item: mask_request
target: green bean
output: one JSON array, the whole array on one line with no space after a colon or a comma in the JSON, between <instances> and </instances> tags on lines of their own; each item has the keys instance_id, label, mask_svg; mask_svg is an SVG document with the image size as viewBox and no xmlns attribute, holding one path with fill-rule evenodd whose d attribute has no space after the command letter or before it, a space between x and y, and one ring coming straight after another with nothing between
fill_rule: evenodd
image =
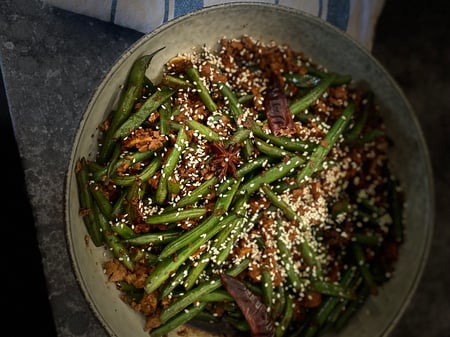
<instances>
[{"instance_id":1,"label":"green bean","mask_svg":"<svg viewBox=\"0 0 450 337\"><path fill-rule=\"evenodd\" d=\"M267 308L271 308L273 299L274 293L274 291L272 279L270 271L266 268L265 267L261 268L261 281L263 298L263 302Z\"/></svg>"},{"instance_id":2,"label":"green bean","mask_svg":"<svg viewBox=\"0 0 450 337\"><path fill-rule=\"evenodd\" d=\"M226 147L233 145L239 144L243 144L250 136L251 132L249 129L242 128L238 128L231 136L230 138L226 139L224 143Z\"/></svg>"},{"instance_id":3,"label":"green bean","mask_svg":"<svg viewBox=\"0 0 450 337\"><path fill-rule=\"evenodd\" d=\"M107 171L107 167L96 162L97 161L86 160L86 162L85 164L90 177L95 177L98 172L104 172L103 175L105 175ZM93 179L96 180L98 179Z\"/></svg>"},{"instance_id":4,"label":"green bean","mask_svg":"<svg viewBox=\"0 0 450 337\"><path fill-rule=\"evenodd\" d=\"M227 312L227 315L222 318L225 323L229 324L235 329L239 331L246 332L250 331L250 328L247 321L242 317L234 318L236 317L231 317L229 314L229 312Z\"/></svg>"},{"instance_id":5,"label":"green bean","mask_svg":"<svg viewBox=\"0 0 450 337\"><path fill-rule=\"evenodd\" d=\"M114 135L118 127L127 120L131 113L135 103L140 97L142 88L144 84L145 72L155 54L162 50L164 48L161 48L150 54L142 56L135 61L134 62L127 79L126 89L120 100L117 110L112 114L111 123L103 139L98 158L99 163L106 163L108 160L114 145Z\"/></svg>"},{"instance_id":6,"label":"green bean","mask_svg":"<svg viewBox=\"0 0 450 337\"><path fill-rule=\"evenodd\" d=\"M242 178L251 172L259 168L263 167L270 162L271 162L271 158L268 157L263 155L259 156L253 160L245 163L241 165L238 169L236 173L238 179Z\"/></svg>"},{"instance_id":7,"label":"green bean","mask_svg":"<svg viewBox=\"0 0 450 337\"><path fill-rule=\"evenodd\" d=\"M378 286L375 281L371 272L363 250L360 244L353 242L351 245L352 251L358 267L365 282L369 288L372 294L378 294Z\"/></svg>"},{"instance_id":8,"label":"green bean","mask_svg":"<svg viewBox=\"0 0 450 337\"><path fill-rule=\"evenodd\" d=\"M113 253L114 257L118 259L128 270L133 271L134 269L134 262L131 258L127 248L114 233L106 217L97 209L95 209L96 218L102 231L105 241L107 245Z\"/></svg>"},{"instance_id":9,"label":"green bean","mask_svg":"<svg viewBox=\"0 0 450 337\"><path fill-rule=\"evenodd\" d=\"M308 325L308 327L304 336L308 336L311 337L316 336L318 330L323 326L325 322L328 318L331 313L338 304L341 298L334 296L329 296L324 299L318 309L315 313L311 321ZM355 277L356 273L354 268L348 268L344 273L340 282L340 285L344 288L349 289L351 284Z\"/></svg>"},{"instance_id":10,"label":"green bean","mask_svg":"<svg viewBox=\"0 0 450 337\"><path fill-rule=\"evenodd\" d=\"M354 111L354 105L351 101L347 106L342 113L342 115L338 118L319 145L314 151L305 166L300 172L297 178L297 182L301 184L306 177L311 177L321 165L324 159L327 155L347 126L350 121L352 115Z\"/></svg>"},{"instance_id":11,"label":"green bean","mask_svg":"<svg viewBox=\"0 0 450 337\"><path fill-rule=\"evenodd\" d=\"M191 208L162 213L149 216L145 219L145 223L152 225L172 223L187 219L192 219L201 217L205 215L207 211L207 209L203 207L199 207L197 208Z\"/></svg>"},{"instance_id":12,"label":"green bean","mask_svg":"<svg viewBox=\"0 0 450 337\"><path fill-rule=\"evenodd\" d=\"M162 299L170 295L176 287L182 283L188 274L188 272L191 267L190 263L188 262L180 266L176 272L170 276L170 278L165 284L162 288L159 295L159 299Z\"/></svg>"},{"instance_id":13,"label":"green bean","mask_svg":"<svg viewBox=\"0 0 450 337\"><path fill-rule=\"evenodd\" d=\"M112 204L111 219L116 219L120 218L123 213L124 215L127 193L128 192L126 188L123 189L120 189L118 197L113 201L112 200Z\"/></svg>"},{"instance_id":14,"label":"green bean","mask_svg":"<svg viewBox=\"0 0 450 337\"><path fill-rule=\"evenodd\" d=\"M202 235L212 230L219 222L221 217L216 215L212 215L205 219L193 229L190 230L181 235L179 238L167 244L164 248L160 254L160 258L163 259L170 256L180 249L181 249L192 242L197 239Z\"/></svg>"},{"instance_id":15,"label":"green bean","mask_svg":"<svg viewBox=\"0 0 450 337\"><path fill-rule=\"evenodd\" d=\"M220 319L225 318L223 317L217 317L212 313L208 311L204 310L198 314L197 315L195 318L198 322L199 321L209 324L216 324L218 323Z\"/></svg>"},{"instance_id":16,"label":"green bean","mask_svg":"<svg viewBox=\"0 0 450 337\"><path fill-rule=\"evenodd\" d=\"M322 80L319 84L309 91L306 95L290 104L290 110L294 115L301 112L306 109L314 102L321 97L335 79L335 75L330 75Z\"/></svg>"},{"instance_id":17,"label":"green bean","mask_svg":"<svg viewBox=\"0 0 450 337\"><path fill-rule=\"evenodd\" d=\"M326 295L353 300L355 300L356 296L353 289L346 288L341 285L336 283L323 281L315 279L311 280L310 289Z\"/></svg>"},{"instance_id":18,"label":"green bean","mask_svg":"<svg viewBox=\"0 0 450 337\"><path fill-rule=\"evenodd\" d=\"M139 200L141 185L139 182L135 181L132 185L128 187L124 202L125 209L125 213L129 222L132 223L137 219L139 215L135 205L136 205L136 201Z\"/></svg>"},{"instance_id":19,"label":"green bean","mask_svg":"<svg viewBox=\"0 0 450 337\"><path fill-rule=\"evenodd\" d=\"M169 305L160 315L160 319L163 323L167 321L181 311L205 295L220 288L222 285L219 277L214 277L211 281L206 281L194 288L187 292ZM236 277L238 275L247 268L249 264L249 260L245 259L237 265L230 268L226 272L228 275Z\"/></svg>"},{"instance_id":20,"label":"green bean","mask_svg":"<svg viewBox=\"0 0 450 337\"><path fill-rule=\"evenodd\" d=\"M238 97L238 101L240 104L244 104L250 101L254 98L254 95L251 94L248 94Z\"/></svg>"},{"instance_id":21,"label":"green bean","mask_svg":"<svg viewBox=\"0 0 450 337\"><path fill-rule=\"evenodd\" d=\"M186 123L189 128L193 130L197 131L202 135L209 141L217 142L221 140L221 139L220 135L211 129L207 126L195 120L189 119Z\"/></svg>"},{"instance_id":22,"label":"green bean","mask_svg":"<svg viewBox=\"0 0 450 337\"><path fill-rule=\"evenodd\" d=\"M306 74L294 73L296 74L285 74L283 75L287 82L291 83L300 88L306 89L314 87L320 83L321 82L321 78L308 73Z\"/></svg>"},{"instance_id":23,"label":"green bean","mask_svg":"<svg viewBox=\"0 0 450 337\"><path fill-rule=\"evenodd\" d=\"M203 252L196 264L192 267L187 276L184 283L185 289L188 290L194 286L198 279L200 275L208 265L209 263L216 253L216 251L220 251L222 244L226 241L230 234L236 227L240 219L236 218L228 224L228 226L218 233L213 243L213 247L205 252Z\"/></svg>"},{"instance_id":24,"label":"green bean","mask_svg":"<svg viewBox=\"0 0 450 337\"><path fill-rule=\"evenodd\" d=\"M385 133L383 130L377 129L370 129L369 131L364 134L361 135L359 139L359 143L362 144L369 143L374 141L379 137L381 137L385 135Z\"/></svg>"},{"instance_id":25,"label":"green bean","mask_svg":"<svg viewBox=\"0 0 450 337\"><path fill-rule=\"evenodd\" d=\"M286 291L283 285L282 285L277 286L277 287L273 297L271 308L271 316L274 320L278 318L282 313L285 309L286 293Z\"/></svg>"},{"instance_id":26,"label":"green bean","mask_svg":"<svg viewBox=\"0 0 450 337\"><path fill-rule=\"evenodd\" d=\"M301 224L302 220L298 215L291 207L291 206L281 199L273 192L269 184L265 184L261 186L261 188L265 195L269 200L272 204L281 210L288 220L293 221L295 221Z\"/></svg>"},{"instance_id":27,"label":"green bean","mask_svg":"<svg viewBox=\"0 0 450 337\"><path fill-rule=\"evenodd\" d=\"M276 337L280 337L284 336L293 318L295 306L295 304L291 295L287 293L286 297L285 310L279 325L276 326L275 331L275 335Z\"/></svg>"},{"instance_id":28,"label":"green bean","mask_svg":"<svg viewBox=\"0 0 450 337\"><path fill-rule=\"evenodd\" d=\"M90 191L89 185L88 174L86 163L86 159L83 157L78 161L75 169L75 173L77 182L78 191L80 208L80 214L81 214L87 231L91 239L95 246L100 247L103 243L103 238L98 224L94 216L93 212L94 202L93 197Z\"/></svg>"},{"instance_id":29,"label":"green bean","mask_svg":"<svg viewBox=\"0 0 450 337\"><path fill-rule=\"evenodd\" d=\"M169 242L174 239L178 237L180 233L176 231L163 231L159 232L153 232L136 235L132 238L124 239L122 242L133 245L138 246L146 245L151 244L161 244Z\"/></svg>"},{"instance_id":30,"label":"green bean","mask_svg":"<svg viewBox=\"0 0 450 337\"><path fill-rule=\"evenodd\" d=\"M222 185L226 185L229 183L233 183L233 187L227 193L223 193L219 194L214 207L213 214L198 225L192 230L185 233L176 240L170 243L165 247L161 253L161 257L166 257L174 253L178 249L186 245L199 236L204 234L211 230L211 229L216 223L220 221L221 214L223 214L227 211L231 204L233 198L237 191L237 187L239 186L239 182L231 178L225 181Z\"/></svg>"},{"instance_id":31,"label":"green bean","mask_svg":"<svg viewBox=\"0 0 450 337\"><path fill-rule=\"evenodd\" d=\"M369 287L365 285L364 285L359 293L356 301L351 301L346 309L338 319L335 324L334 326L337 332L341 331L346 325L350 319L366 300L370 293Z\"/></svg>"},{"instance_id":32,"label":"green bean","mask_svg":"<svg viewBox=\"0 0 450 337\"><path fill-rule=\"evenodd\" d=\"M333 86L341 85L350 83L352 79L352 76L348 74L341 74L332 72L328 73L320 70L316 67L313 67L309 66L308 69L308 73L315 76L322 78L322 79L331 75L335 76L331 84Z\"/></svg>"},{"instance_id":33,"label":"green bean","mask_svg":"<svg viewBox=\"0 0 450 337\"><path fill-rule=\"evenodd\" d=\"M176 207L183 207L189 205L195 204L198 200L200 200L205 196L211 192L211 188L217 183L217 177L214 176L204 182L195 189L190 192L185 196L178 201L176 203Z\"/></svg>"},{"instance_id":34,"label":"green bean","mask_svg":"<svg viewBox=\"0 0 450 337\"><path fill-rule=\"evenodd\" d=\"M108 161L115 145L114 134L119 126L128 118L131 112L139 94L137 86L129 86L126 90L122 97L118 108L114 114L112 120L111 124L105 134L101 146L98 157L98 163L104 164Z\"/></svg>"},{"instance_id":35,"label":"green bean","mask_svg":"<svg viewBox=\"0 0 450 337\"><path fill-rule=\"evenodd\" d=\"M294 289L301 290L304 284L303 280L301 278L297 272L294 266L294 262L292 254L285 241L285 238L282 237L282 225L280 221L277 221L277 245L282 265L283 265L285 270L286 270L287 278Z\"/></svg>"},{"instance_id":36,"label":"green bean","mask_svg":"<svg viewBox=\"0 0 450 337\"><path fill-rule=\"evenodd\" d=\"M167 184L167 194L173 197L178 195L181 191L181 186L179 182L173 179L168 179Z\"/></svg>"},{"instance_id":37,"label":"green bean","mask_svg":"<svg viewBox=\"0 0 450 337\"><path fill-rule=\"evenodd\" d=\"M293 156L286 162L282 162L266 170L261 174L251 179L247 182L242 185L239 193L245 193L252 194L257 190L264 184L269 184L275 181L284 177L290 173L302 164L304 160L297 156Z\"/></svg>"},{"instance_id":38,"label":"green bean","mask_svg":"<svg viewBox=\"0 0 450 337\"><path fill-rule=\"evenodd\" d=\"M156 87L152 80L151 80L145 75L144 74L143 89L145 88L147 92L147 93L151 93L155 91L156 89Z\"/></svg>"},{"instance_id":39,"label":"green bean","mask_svg":"<svg viewBox=\"0 0 450 337\"><path fill-rule=\"evenodd\" d=\"M204 83L202 78L200 76L199 70L193 67L189 67L185 69L185 71L187 75L194 85L200 98L210 112L215 112L218 108L217 104L214 102L207 88Z\"/></svg>"},{"instance_id":40,"label":"green bean","mask_svg":"<svg viewBox=\"0 0 450 337\"><path fill-rule=\"evenodd\" d=\"M267 141L269 141L273 144L285 150L294 152L298 152L302 153L306 152L308 153L313 151L317 146L317 145L311 142L307 142L298 140L283 136L274 136L273 134L269 134L263 131L261 127L255 123L252 124L251 130L255 136Z\"/></svg>"},{"instance_id":41,"label":"green bean","mask_svg":"<svg viewBox=\"0 0 450 337\"><path fill-rule=\"evenodd\" d=\"M153 159L138 175L132 176L116 176L110 177L114 184L122 186L129 186L133 184L137 180L141 181L145 181L149 179L154 176L154 175L161 166L162 159L161 155Z\"/></svg>"},{"instance_id":42,"label":"green bean","mask_svg":"<svg viewBox=\"0 0 450 337\"><path fill-rule=\"evenodd\" d=\"M120 221L116 223L111 225L111 229L118 235L122 238L124 239L128 239L132 238L136 236L136 234L133 230L133 229L128 226L125 222Z\"/></svg>"},{"instance_id":43,"label":"green bean","mask_svg":"<svg viewBox=\"0 0 450 337\"><path fill-rule=\"evenodd\" d=\"M287 156L292 157L294 154L290 152L278 147L267 143L257 138L255 138L254 143L255 144L257 149L262 153L266 154L268 156L275 158L281 159Z\"/></svg>"},{"instance_id":44,"label":"green bean","mask_svg":"<svg viewBox=\"0 0 450 337\"><path fill-rule=\"evenodd\" d=\"M205 243L225 227L237 217L234 213L223 218L218 225L214 227L208 232L198 238L177 252L176 258L174 259L170 256L164 259L155 266L155 270L148 276L145 282L145 290L147 293L151 293L161 286L168 278L172 272L173 272Z\"/></svg>"},{"instance_id":45,"label":"green bean","mask_svg":"<svg viewBox=\"0 0 450 337\"><path fill-rule=\"evenodd\" d=\"M348 130L344 135L345 140L347 143L351 143L357 140L358 137L360 136L365 125L369 115L369 109L372 104L373 100L373 93L371 92L366 97L367 101L365 103L362 108L361 114L351 129Z\"/></svg>"},{"instance_id":46,"label":"green bean","mask_svg":"<svg viewBox=\"0 0 450 337\"><path fill-rule=\"evenodd\" d=\"M202 240L198 239L190 245L192 246L187 246L178 252L176 258L168 257L164 259L159 258L160 261L156 264L155 268L151 274L146 278L144 288L147 293L152 293L155 291L169 279L170 275L178 269L191 255L197 251L200 246L204 243Z\"/></svg>"},{"instance_id":47,"label":"green bean","mask_svg":"<svg viewBox=\"0 0 450 337\"><path fill-rule=\"evenodd\" d=\"M223 214L227 212L233 200L233 199L237 192L240 185L241 180L237 180L233 178L228 178L225 182L221 184L218 189L218 196L214 208L214 214L219 215Z\"/></svg>"},{"instance_id":48,"label":"green bean","mask_svg":"<svg viewBox=\"0 0 450 337\"><path fill-rule=\"evenodd\" d=\"M169 176L173 173L183 151L187 145L188 141L187 134L183 128L178 131L177 139L164 164L161 171L161 174L155 194L155 200L158 204L162 204L165 200L168 194L167 187L167 183Z\"/></svg>"},{"instance_id":49,"label":"green bean","mask_svg":"<svg viewBox=\"0 0 450 337\"><path fill-rule=\"evenodd\" d=\"M174 94L175 90L165 87L161 87L150 96L142 105L137 111L128 117L118 128L114 133L113 138L118 139L122 139L128 136L132 132L140 126L150 115L152 113L158 109L161 104L167 99Z\"/></svg>"},{"instance_id":50,"label":"green bean","mask_svg":"<svg viewBox=\"0 0 450 337\"><path fill-rule=\"evenodd\" d=\"M218 82L217 84L218 88L222 94L227 100L228 102L228 106L230 109L232 113L235 120L236 121L238 121L243 114L243 111L238 100L236 96L230 87L224 83Z\"/></svg>"},{"instance_id":51,"label":"green bean","mask_svg":"<svg viewBox=\"0 0 450 337\"><path fill-rule=\"evenodd\" d=\"M231 251L234 246L239 233L241 233L244 227L245 223L246 222L241 219L234 227L230 235L224 243L220 250L215 258L215 261L217 265L221 265L229 256Z\"/></svg>"},{"instance_id":52,"label":"green bean","mask_svg":"<svg viewBox=\"0 0 450 337\"><path fill-rule=\"evenodd\" d=\"M108 173L118 169L120 167L125 169L133 165L141 162L145 160L150 158L156 152L152 151L148 151L142 152L137 151L137 152L127 154L113 165L109 164L105 167L101 166L93 173L93 177L94 181L100 181L104 177L108 175Z\"/></svg>"},{"instance_id":53,"label":"green bean","mask_svg":"<svg viewBox=\"0 0 450 337\"><path fill-rule=\"evenodd\" d=\"M189 81L183 78L174 76L167 74L163 74L160 84L164 86L174 89L191 88L194 86Z\"/></svg>"},{"instance_id":54,"label":"green bean","mask_svg":"<svg viewBox=\"0 0 450 337\"><path fill-rule=\"evenodd\" d=\"M171 101L172 100L168 99L160 106L159 113L159 117L160 131L161 135L168 135L170 131L170 125L169 121L171 114Z\"/></svg>"},{"instance_id":55,"label":"green bean","mask_svg":"<svg viewBox=\"0 0 450 337\"><path fill-rule=\"evenodd\" d=\"M344 198L344 199L339 200L334 203L331 208L331 214L333 218L334 219L335 219L341 214L346 213L350 211L350 203L348 198Z\"/></svg>"},{"instance_id":56,"label":"green bean","mask_svg":"<svg viewBox=\"0 0 450 337\"><path fill-rule=\"evenodd\" d=\"M112 174L114 166L116 165L119 160L121 152L121 144L119 143L115 143L115 144L111 158L109 163L106 169L106 183L110 182L109 181L109 178Z\"/></svg>"},{"instance_id":57,"label":"green bean","mask_svg":"<svg viewBox=\"0 0 450 337\"><path fill-rule=\"evenodd\" d=\"M300 249L302 257L307 265L314 269L316 274L315 276L316 278L320 278L323 276L322 271L321 265L316 257L315 253L309 244L307 240L302 240L300 244Z\"/></svg>"},{"instance_id":58,"label":"green bean","mask_svg":"<svg viewBox=\"0 0 450 337\"><path fill-rule=\"evenodd\" d=\"M234 300L232 296L227 292L223 290L217 290L206 294L201 297L201 301L204 302L233 302Z\"/></svg>"},{"instance_id":59,"label":"green bean","mask_svg":"<svg viewBox=\"0 0 450 337\"><path fill-rule=\"evenodd\" d=\"M152 337L162 337L166 336L171 331L196 317L199 313L203 311L206 306L207 302L201 302L193 305L183 311L174 317L169 321L166 322L158 327L151 330L149 335Z\"/></svg>"},{"instance_id":60,"label":"green bean","mask_svg":"<svg viewBox=\"0 0 450 337\"><path fill-rule=\"evenodd\" d=\"M352 236L352 241L356 242L363 245L372 246L378 246L382 243L383 239L381 235L375 234L374 234L353 233Z\"/></svg>"},{"instance_id":61,"label":"green bean","mask_svg":"<svg viewBox=\"0 0 450 337\"><path fill-rule=\"evenodd\" d=\"M244 146L242 150L244 158L248 160L250 160L255 151L253 144L253 143L250 138L244 141Z\"/></svg>"},{"instance_id":62,"label":"green bean","mask_svg":"<svg viewBox=\"0 0 450 337\"><path fill-rule=\"evenodd\" d=\"M149 252L145 249L141 249L134 247L133 246L130 250L130 255L132 259L134 262L138 262L148 266L152 266L158 262L159 261L158 256Z\"/></svg>"},{"instance_id":63,"label":"green bean","mask_svg":"<svg viewBox=\"0 0 450 337\"><path fill-rule=\"evenodd\" d=\"M145 72L154 56L166 47L162 47L147 55L143 55L134 62L129 75L129 85L135 85L140 87L139 89L140 91L143 85L146 79L145 76Z\"/></svg>"},{"instance_id":64,"label":"green bean","mask_svg":"<svg viewBox=\"0 0 450 337\"><path fill-rule=\"evenodd\" d=\"M89 184L89 188L93 197L101 212L109 219L111 218L112 208L111 202L108 199L105 195L105 193L100 189L98 185L94 184Z\"/></svg>"},{"instance_id":65,"label":"green bean","mask_svg":"<svg viewBox=\"0 0 450 337\"><path fill-rule=\"evenodd\" d=\"M142 288L137 288L129 284L124 281L119 281L118 284L117 288L127 297L127 300L136 302L136 303L141 301L143 297L144 293Z\"/></svg>"},{"instance_id":66,"label":"green bean","mask_svg":"<svg viewBox=\"0 0 450 337\"><path fill-rule=\"evenodd\" d=\"M244 194L236 196L235 200L231 209L231 213L232 212L236 214L241 218L245 218L247 214L247 206L249 198L248 194Z\"/></svg>"},{"instance_id":67,"label":"green bean","mask_svg":"<svg viewBox=\"0 0 450 337\"><path fill-rule=\"evenodd\" d=\"M358 297L361 295L359 289L361 286L365 287L366 285L362 283L364 282L360 273L356 267L350 267L353 273L353 275L350 281L346 286L350 288L354 289L355 293L356 293L357 299L353 301L346 299L339 299L338 302L332 311L326 319L326 323L329 328L333 325L344 312L347 306L351 305L353 302L358 301ZM337 299L334 297L329 297L330 300Z\"/></svg>"}]
</instances>

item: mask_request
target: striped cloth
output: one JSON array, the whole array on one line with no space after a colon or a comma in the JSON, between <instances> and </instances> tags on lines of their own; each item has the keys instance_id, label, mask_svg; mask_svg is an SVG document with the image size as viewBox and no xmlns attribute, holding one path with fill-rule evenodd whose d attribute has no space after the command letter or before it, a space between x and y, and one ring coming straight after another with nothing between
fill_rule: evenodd
<instances>
[{"instance_id":1,"label":"striped cloth","mask_svg":"<svg viewBox=\"0 0 450 337\"><path fill-rule=\"evenodd\" d=\"M46 4L66 10L96 18L104 21L108 21L118 25L136 30L143 33L147 33L164 23L172 19L198 9L209 6L234 1L206 0L43 0ZM384 5L384 0L264 0L259 2L273 3L302 10L325 20L346 32L369 50L371 51L376 23Z\"/></svg>"}]
</instances>

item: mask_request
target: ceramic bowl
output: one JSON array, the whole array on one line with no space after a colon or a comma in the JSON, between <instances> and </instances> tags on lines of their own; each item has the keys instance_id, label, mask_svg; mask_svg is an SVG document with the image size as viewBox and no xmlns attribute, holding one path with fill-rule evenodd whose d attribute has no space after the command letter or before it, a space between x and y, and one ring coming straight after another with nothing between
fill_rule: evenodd
<instances>
[{"instance_id":1,"label":"ceramic bowl","mask_svg":"<svg viewBox=\"0 0 450 337\"><path fill-rule=\"evenodd\" d=\"M394 276L381 290L378 296L371 297L343 332L346 337L374 337L387 336L403 313L415 290L423 271L429 250L433 226L433 199L431 167L424 139L413 110L396 82L368 51L338 29L322 20L302 12L274 5L234 3L207 8L184 16L165 24L140 39L121 56L102 80L87 106L75 137L68 170L65 194L65 211L67 239L74 272L87 301L98 319L112 337L149 336L143 329L144 319L119 299L119 294L112 283L108 282L100 265L106 259L104 249L85 244L86 230L79 212L79 205L74 167L77 159L84 156L92 159L96 152L97 126L115 106L122 86L133 63L140 56L165 46L164 50L154 56L148 77L157 81L164 62L173 55L204 45L214 47L221 37L239 37L246 34L264 42L274 41L290 45L295 51L302 51L316 62L327 66L329 70L352 75L355 80L368 83L381 103L388 134L396 143L390 154L393 169L404 185L406 198L406 239L400 250L400 255ZM211 336L215 334L188 330L185 336Z\"/></svg>"}]
</instances>

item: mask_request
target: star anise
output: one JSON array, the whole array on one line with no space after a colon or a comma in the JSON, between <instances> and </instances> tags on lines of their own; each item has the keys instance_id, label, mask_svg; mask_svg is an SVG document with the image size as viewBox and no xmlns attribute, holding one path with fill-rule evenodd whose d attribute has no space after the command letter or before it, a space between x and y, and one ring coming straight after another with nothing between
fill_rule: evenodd
<instances>
[{"instance_id":1,"label":"star anise","mask_svg":"<svg viewBox=\"0 0 450 337\"><path fill-rule=\"evenodd\" d=\"M239 152L240 151L239 147L231 145L232 146L227 147L221 142L216 143L211 143L210 147L214 155L211 161L213 165L217 166L219 172L218 175L218 179L221 180L228 174L237 180L236 167L240 163Z\"/></svg>"}]
</instances>

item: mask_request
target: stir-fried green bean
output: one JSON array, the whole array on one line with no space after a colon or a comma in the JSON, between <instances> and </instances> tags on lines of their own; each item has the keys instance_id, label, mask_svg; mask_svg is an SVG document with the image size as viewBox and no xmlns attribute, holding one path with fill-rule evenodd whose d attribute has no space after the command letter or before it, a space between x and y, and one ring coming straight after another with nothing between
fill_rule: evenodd
<instances>
[{"instance_id":1,"label":"stir-fried green bean","mask_svg":"<svg viewBox=\"0 0 450 337\"><path fill-rule=\"evenodd\" d=\"M192 57L178 56L165 63L160 82L153 83L145 74L154 53L137 58L117 105L103 125L104 129L95 160L79 159L76 171L81 215L90 238L97 247L105 246L111 253L111 258L125 267L126 273L114 274L120 289L135 308L155 307L145 314L160 325L149 329L150 336L163 336L185 323L201 317L228 324L240 332L253 335L317 337L331 329L340 329L370 294L374 294L392 269L397 246L403 242L402 194L397 180L387 165L386 136L375 106L374 93L365 94L351 82L351 75L325 72L304 59L301 54L256 44L258 57L246 54L253 42L244 39L241 46L224 39L218 56L206 50ZM242 281L236 297L225 274ZM291 61L279 67L266 67L277 59ZM284 55L267 61L267 53L276 50ZM241 305L242 299L257 299L261 302L248 300L247 307ZM265 317L263 322L253 322L251 317ZM275 78L283 83L272 85ZM376 173L367 179L367 172ZM374 176L389 176L385 180Z\"/></svg>"},{"instance_id":2,"label":"stir-fried green bean","mask_svg":"<svg viewBox=\"0 0 450 337\"><path fill-rule=\"evenodd\" d=\"M304 178L310 178L316 171L320 166L326 156L344 131L350 121L352 115L354 111L354 104L350 103L344 110L342 114L334 124L326 135L324 139L321 143L315 150L311 156L308 162L305 166L300 172L297 178L298 182L301 184Z\"/></svg>"}]
</instances>

